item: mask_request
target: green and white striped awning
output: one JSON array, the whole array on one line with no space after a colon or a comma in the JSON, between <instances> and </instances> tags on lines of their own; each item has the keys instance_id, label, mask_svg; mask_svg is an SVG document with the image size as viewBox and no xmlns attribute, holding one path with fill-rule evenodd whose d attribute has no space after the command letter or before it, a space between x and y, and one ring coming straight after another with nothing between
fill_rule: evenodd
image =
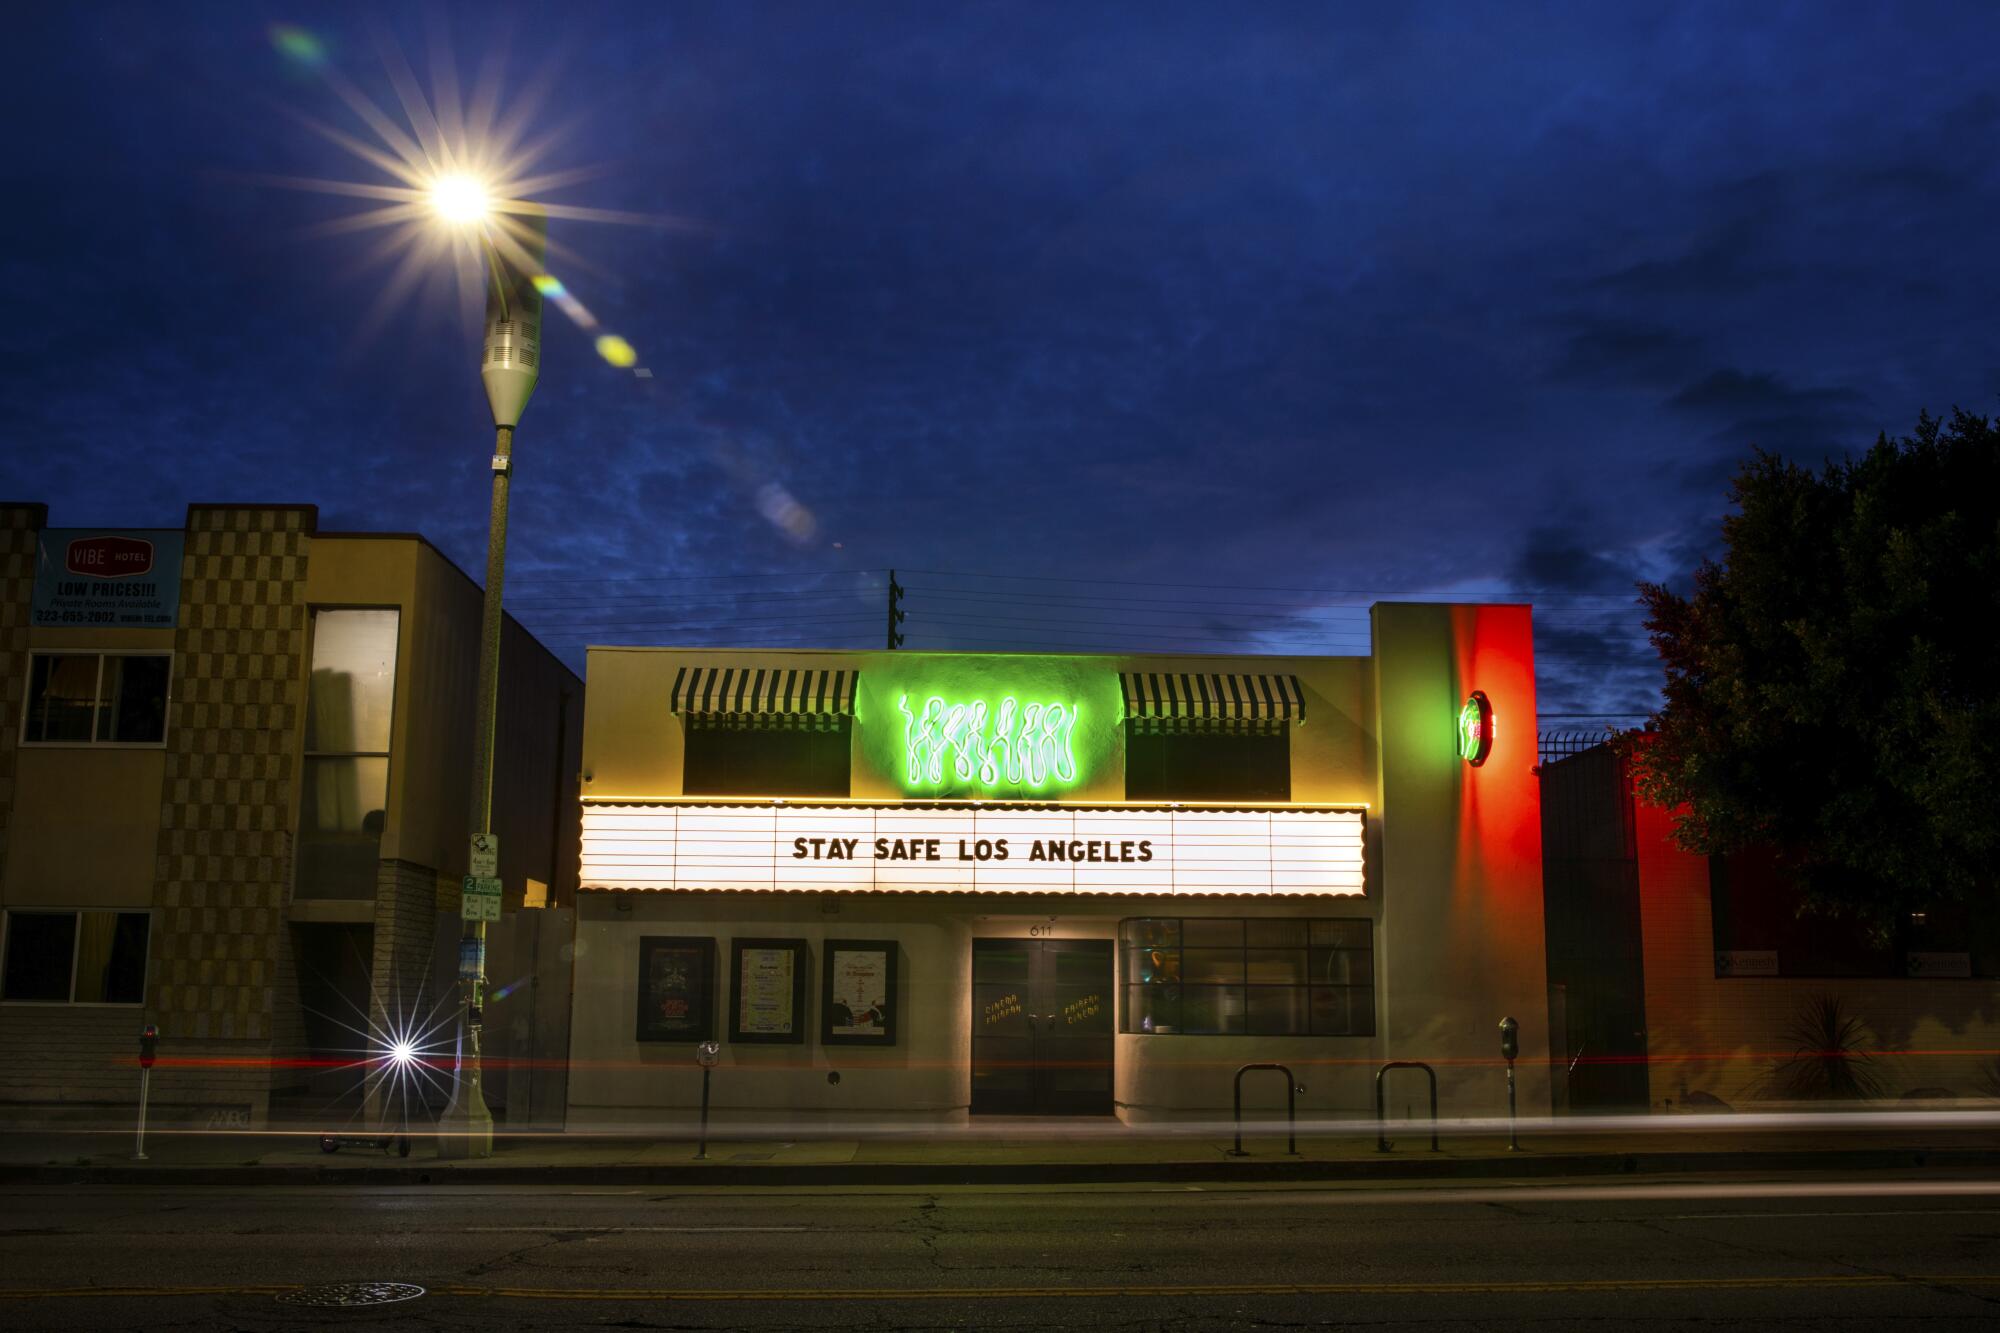
<instances>
[{"instance_id":1,"label":"green and white striped awning","mask_svg":"<svg viewBox=\"0 0 2000 1333\"><path fill-rule=\"evenodd\" d=\"M1181 723L1303 722L1306 702L1297 676L1273 674L1126 672L1121 677L1126 719Z\"/></svg>"},{"instance_id":2,"label":"green and white striped awning","mask_svg":"<svg viewBox=\"0 0 2000 1333\"><path fill-rule=\"evenodd\" d=\"M858 671L731 667L682 667L677 674L671 697L672 712L687 717L785 717L828 718L851 715Z\"/></svg>"}]
</instances>

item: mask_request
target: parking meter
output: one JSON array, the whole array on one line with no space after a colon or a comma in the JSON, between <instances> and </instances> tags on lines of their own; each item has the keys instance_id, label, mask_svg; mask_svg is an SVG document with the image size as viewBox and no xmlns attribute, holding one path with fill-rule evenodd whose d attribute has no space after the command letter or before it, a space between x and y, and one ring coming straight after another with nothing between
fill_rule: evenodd
<instances>
[{"instance_id":1,"label":"parking meter","mask_svg":"<svg viewBox=\"0 0 2000 1333\"><path fill-rule=\"evenodd\" d=\"M141 1070L141 1083L139 1093L138 1114L133 1161L148 1161L144 1147L150 1072L157 1060L158 1029L156 1025L146 1024L142 1029L139 1042L139 1063Z\"/></svg>"},{"instance_id":2,"label":"parking meter","mask_svg":"<svg viewBox=\"0 0 2000 1333\"><path fill-rule=\"evenodd\" d=\"M706 1160L706 1138L709 1110L711 1072L719 1061L720 1047L718 1042L712 1039L701 1042L696 1049L696 1060L702 1071L702 1084L698 1151L694 1160Z\"/></svg>"},{"instance_id":3,"label":"parking meter","mask_svg":"<svg viewBox=\"0 0 2000 1333\"><path fill-rule=\"evenodd\" d=\"M1516 1118L1516 1090L1514 1072L1514 1063L1519 1053L1518 1034L1519 1023L1509 1015L1501 1019L1499 1025L1501 1037L1501 1053L1507 1064L1507 1087L1509 1107L1509 1151L1519 1151Z\"/></svg>"}]
</instances>

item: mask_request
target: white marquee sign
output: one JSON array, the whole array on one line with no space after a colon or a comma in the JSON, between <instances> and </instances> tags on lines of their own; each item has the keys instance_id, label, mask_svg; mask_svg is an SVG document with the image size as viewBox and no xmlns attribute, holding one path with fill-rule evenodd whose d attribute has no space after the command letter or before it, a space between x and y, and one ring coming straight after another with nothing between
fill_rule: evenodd
<instances>
[{"instance_id":1,"label":"white marquee sign","mask_svg":"<svg viewBox=\"0 0 2000 1333\"><path fill-rule=\"evenodd\" d=\"M1362 811L1324 808L1238 809L1021 805L840 805L663 802L583 806L581 884L588 889L667 889L1145 894L1358 895L1364 892Z\"/></svg>"}]
</instances>

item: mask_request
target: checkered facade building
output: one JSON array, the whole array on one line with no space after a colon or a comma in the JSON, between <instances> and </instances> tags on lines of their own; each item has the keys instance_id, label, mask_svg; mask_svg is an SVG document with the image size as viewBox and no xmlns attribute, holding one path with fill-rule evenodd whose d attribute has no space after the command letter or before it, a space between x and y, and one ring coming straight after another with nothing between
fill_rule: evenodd
<instances>
[{"instance_id":1,"label":"checkered facade building","mask_svg":"<svg viewBox=\"0 0 2000 1333\"><path fill-rule=\"evenodd\" d=\"M291 971L286 921L307 634L304 590L312 514L297 508L212 508L191 510L187 531L156 872L156 917L149 999L165 1038L273 1040L281 1055L298 1046L301 1034L297 1005L277 1002Z\"/></svg>"}]
</instances>

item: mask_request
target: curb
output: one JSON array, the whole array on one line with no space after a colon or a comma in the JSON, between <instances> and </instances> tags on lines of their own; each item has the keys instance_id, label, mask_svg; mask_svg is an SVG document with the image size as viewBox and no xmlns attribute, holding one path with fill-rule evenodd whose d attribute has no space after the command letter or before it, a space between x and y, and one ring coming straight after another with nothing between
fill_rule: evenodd
<instances>
[{"instance_id":1,"label":"curb","mask_svg":"<svg viewBox=\"0 0 2000 1333\"><path fill-rule=\"evenodd\" d=\"M0 1165L0 1185L245 1186L442 1186L543 1185L684 1187L780 1187L1235 1183L1257 1183L1534 1178L1795 1171L1988 1170L2000 1168L2000 1149L1876 1149L1733 1152L1713 1151L1536 1154L1470 1159L1418 1156L1326 1161L1281 1160L1077 1163L848 1163L752 1165L727 1163L564 1166L459 1165L451 1163L345 1166Z\"/></svg>"}]
</instances>

